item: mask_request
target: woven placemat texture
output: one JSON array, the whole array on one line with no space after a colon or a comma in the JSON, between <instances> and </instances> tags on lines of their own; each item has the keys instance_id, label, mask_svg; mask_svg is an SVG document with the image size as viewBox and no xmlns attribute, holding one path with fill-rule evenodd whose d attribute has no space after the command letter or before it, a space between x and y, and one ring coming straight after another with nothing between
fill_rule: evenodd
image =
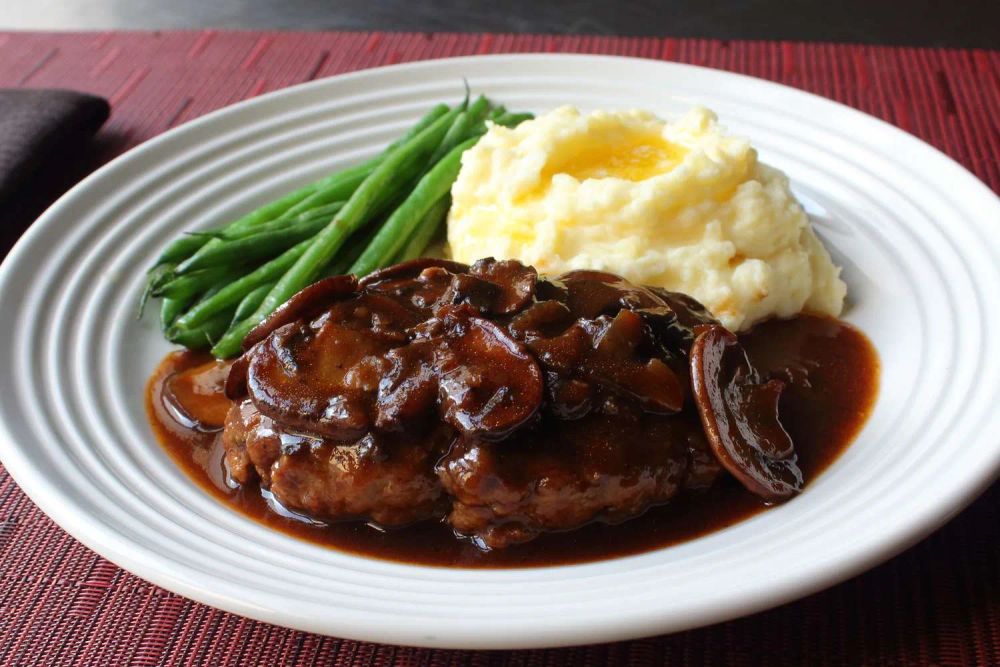
<instances>
[{"instance_id":1,"label":"woven placemat texture","mask_svg":"<svg viewBox=\"0 0 1000 667\"><path fill-rule=\"evenodd\" d=\"M543 651L483 652L429 650L367 644L308 634L256 622L196 604L132 576L84 548L40 513L0 466L0 665L379 665L828 664L835 665L963 664L1000 665L1000 488L998 484L943 529L877 569L809 598L748 618L675 635L622 643ZM14 209L0 212L0 238L7 247L40 210L80 177L127 149L181 123L228 104L300 82L377 65L456 55L508 52L564 51L628 55L698 64L771 79L829 97L889 121L931 143L966 166L995 191L1000 191L1000 53L991 51L884 48L819 44L630 38L430 34L334 33L201 32L68 34L0 33L0 87L69 87L108 97L114 112L91 151L37 178Z\"/></svg>"}]
</instances>

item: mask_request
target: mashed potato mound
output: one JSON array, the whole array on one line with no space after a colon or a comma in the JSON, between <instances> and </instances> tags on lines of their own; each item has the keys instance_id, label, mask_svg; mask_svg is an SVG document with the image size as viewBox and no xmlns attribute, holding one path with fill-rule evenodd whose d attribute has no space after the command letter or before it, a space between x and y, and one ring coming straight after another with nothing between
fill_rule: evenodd
<instances>
[{"instance_id":1,"label":"mashed potato mound","mask_svg":"<svg viewBox=\"0 0 1000 667\"><path fill-rule=\"evenodd\" d=\"M467 263L486 256L517 259L551 275L582 268L610 271L635 282L686 293L698 299L730 329L741 330L770 317L789 317L804 311L838 316L847 290L826 249L816 237L803 210L790 191L786 175L762 163L746 139L724 135L713 112L697 107L675 122L666 123L646 111L600 111L585 115L570 107L562 107L512 129L494 125L475 147L465 152L460 173L452 191L453 202L448 221L448 246L452 258Z\"/></svg>"}]
</instances>

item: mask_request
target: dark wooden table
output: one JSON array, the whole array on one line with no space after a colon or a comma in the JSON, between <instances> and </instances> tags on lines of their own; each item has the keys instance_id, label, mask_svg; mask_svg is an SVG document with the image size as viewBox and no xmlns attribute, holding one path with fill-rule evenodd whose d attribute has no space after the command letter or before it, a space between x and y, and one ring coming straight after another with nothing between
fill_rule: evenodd
<instances>
[{"instance_id":1,"label":"dark wooden table","mask_svg":"<svg viewBox=\"0 0 1000 667\"><path fill-rule=\"evenodd\" d=\"M1000 0L739 0L166 0L0 0L0 29L45 29L70 30L212 28L262 29L498 32L703 37L722 39L778 39L899 45L1000 48Z\"/></svg>"}]
</instances>

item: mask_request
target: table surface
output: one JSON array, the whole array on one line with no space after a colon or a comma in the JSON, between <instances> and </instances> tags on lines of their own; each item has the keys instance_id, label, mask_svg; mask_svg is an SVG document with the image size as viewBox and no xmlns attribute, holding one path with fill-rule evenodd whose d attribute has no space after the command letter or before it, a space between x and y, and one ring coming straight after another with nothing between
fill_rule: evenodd
<instances>
[{"instance_id":1,"label":"table surface","mask_svg":"<svg viewBox=\"0 0 1000 667\"><path fill-rule=\"evenodd\" d=\"M560 650L487 653L426 650L374 645L311 635L244 619L197 604L134 577L81 546L40 513L0 468L0 665L59 664L231 665L244 664L430 665L723 664L1000 664L1000 484L995 486L944 528L880 567L826 591L764 613L694 631L636 641ZM896 124L949 154L1000 193L1000 52L702 40L490 35L360 33L269 33L191 32L70 34L0 33L0 86L72 87L108 97L114 107L111 119L87 150L66 156L40 174L15 202L0 209L0 256L40 211L84 175L131 147L188 120L241 99L311 79L382 64L450 55L524 51L604 52L681 61L768 78L838 100Z\"/></svg>"},{"instance_id":2,"label":"table surface","mask_svg":"<svg viewBox=\"0 0 1000 667\"><path fill-rule=\"evenodd\" d=\"M0 29L134 29L211 28L325 30L373 30L495 32L664 36L730 39L786 39L905 45L996 48L1000 45L1000 3L996 0L911 0L842 0L834 3L823 0L517 0L492 1L470 0L223 0L1 0L0 5Z\"/></svg>"}]
</instances>

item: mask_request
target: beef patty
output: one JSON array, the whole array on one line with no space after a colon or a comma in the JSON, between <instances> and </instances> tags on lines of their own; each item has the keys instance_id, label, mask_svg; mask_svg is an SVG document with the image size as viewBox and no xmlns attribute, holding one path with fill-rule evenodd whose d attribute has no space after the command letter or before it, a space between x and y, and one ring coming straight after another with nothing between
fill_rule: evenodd
<instances>
[{"instance_id":1,"label":"beef patty","mask_svg":"<svg viewBox=\"0 0 1000 667\"><path fill-rule=\"evenodd\" d=\"M438 516L483 548L500 548L530 539L543 531L571 529L593 520L620 522L683 491L708 487L722 470L706 438L692 395L689 353L699 332L719 326L697 302L682 295L635 286L612 274L581 270L550 280L518 262L487 259L470 266L439 260L418 260L377 272L359 281L347 275L322 281L300 292L246 337L244 354L232 367L226 390L234 402L222 437L230 476L241 485L257 481L285 507L321 520L364 519L389 527Z\"/></svg>"}]
</instances>

